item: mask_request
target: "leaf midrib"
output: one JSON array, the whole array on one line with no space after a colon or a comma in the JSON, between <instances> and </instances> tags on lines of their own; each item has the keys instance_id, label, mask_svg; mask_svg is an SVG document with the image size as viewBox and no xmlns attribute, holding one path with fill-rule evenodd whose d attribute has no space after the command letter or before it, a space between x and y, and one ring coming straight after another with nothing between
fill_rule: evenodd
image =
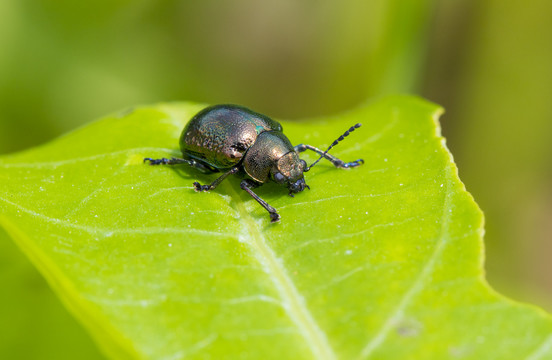
<instances>
[{"instance_id":1,"label":"leaf midrib","mask_svg":"<svg viewBox=\"0 0 552 360\"><path fill-rule=\"evenodd\" d=\"M269 276L281 298L283 307L290 319L297 327L300 333L303 337L312 353L314 359L329 360L337 359L337 357L330 344L325 333L318 325L307 307L303 298L287 273L282 263L270 247L267 242L259 226L246 208L238 193L234 187L228 184L224 184L225 188L235 200L236 209L243 221L245 232L244 240L251 248L260 265L264 267L266 272Z\"/></svg>"}]
</instances>

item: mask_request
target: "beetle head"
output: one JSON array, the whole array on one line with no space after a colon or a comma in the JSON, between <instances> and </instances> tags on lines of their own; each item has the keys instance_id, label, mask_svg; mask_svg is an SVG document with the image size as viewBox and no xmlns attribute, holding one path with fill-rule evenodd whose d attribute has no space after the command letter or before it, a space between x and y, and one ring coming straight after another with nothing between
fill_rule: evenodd
<instances>
[{"instance_id":1,"label":"beetle head","mask_svg":"<svg viewBox=\"0 0 552 360\"><path fill-rule=\"evenodd\" d=\"M290 151L280 158L276 163L271 172L275 182L288 187L290 197L294 194L302 191L306 188L310 188L306 183L303 174L304 170L307 166L306 162L300 159L298 155L295 151Z\"/></svg>"}]
</instances>

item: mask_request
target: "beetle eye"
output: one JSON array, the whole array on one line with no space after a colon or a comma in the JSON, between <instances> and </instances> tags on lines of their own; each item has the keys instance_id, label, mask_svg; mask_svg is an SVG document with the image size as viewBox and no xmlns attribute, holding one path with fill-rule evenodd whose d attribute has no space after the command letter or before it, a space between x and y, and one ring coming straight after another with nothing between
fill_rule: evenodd
<instances>
[{"instance_id":1,"label":"beetle eye","mask_svg":"<svg viewBox=\"0 0 552 360\"><path fill-rule=\"evenodd\" d=\"M278 172L274 174L274 180L279 183L283 183L285 179L284 175Z\"/></svg>"},{"instance_id":2,"label":"beetle eye","mask_svg":"<svg viewBox=\"0 0 552 360\"><path fill-rule=\"evenodd\" d=\"M300 162L302 166L303 169L306 169L307 168L307 164L306 161L301 159Z\"/></svg>"}]
</instances>

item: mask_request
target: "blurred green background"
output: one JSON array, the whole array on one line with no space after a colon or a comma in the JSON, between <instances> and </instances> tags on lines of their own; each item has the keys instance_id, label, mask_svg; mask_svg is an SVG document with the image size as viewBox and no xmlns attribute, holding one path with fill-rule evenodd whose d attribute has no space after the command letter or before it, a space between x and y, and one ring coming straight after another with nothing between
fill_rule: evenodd
<instances>
[{"instance_id":1,"label":"blurred green background","mask_svg":"<svg viewBox=\"0 0 552 360\"><path fill-rule=\"evenodd\" d=\"M534 0L530 3L505 0L454 1L440 0L352 0L340 1L308 0L162 1L99 0L84 2L69 0L1 0L0 11L0 153L10 153L38 145L105 114L134 105L164 101L187 100L211 103L239 103L276 118L296 119L345 111L371 98L395 92L417 94L444 106L447 112L441 119L444 134L457 162L462 180L486 214L486 265L489 281L496 289L517 300L532 302L552 311L552 151L552 1ZM39 275L0 230L0 278L4 287L0 301L0 358L66 359L101 357L80 326L72 319Z\"/></svg>"}]
</instances>

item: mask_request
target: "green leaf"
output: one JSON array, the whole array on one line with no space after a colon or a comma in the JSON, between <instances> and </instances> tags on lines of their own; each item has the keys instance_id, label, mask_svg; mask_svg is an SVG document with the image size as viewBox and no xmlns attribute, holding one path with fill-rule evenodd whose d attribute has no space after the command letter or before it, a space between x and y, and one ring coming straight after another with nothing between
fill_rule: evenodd
<instances>
[{"instance_id":1,"label":"green leaf","mask_svg":"<svg viewBox=\"0 0 552 360\"><path fill-rule=\"evenodd\" d=\"M47 145L0 160L0 223L40 270L60 297L105 351L113 358L127 358L360 359L448 359L543 359L552 357L552 323L548 315L535 308L515 303L495 294L484 281L482 266L482 214L457 177L457 171L439 133L437 119L441 111L436 105L411 97L388 97L337 117L282 124L292 143L305 142L324 148L353 123L360 122L364 125L333 150L333 154L348 161L363 157L366 165L350 170L336 170L328 162L317 165L305 177L312 190L289 197L285 189L267 184L256 191L282 214L282 222L271 225L267 212L239 188L239 178L226 179L215 191L195 194L191 185L196 179L205 184L215 178L185 167L144 166L142 158L178 156L178 139L183 126L202 106L187 104L168 104L139 108L95 122ZM309 164L317 156L304 154Z\"/></svg>"},{"instance_id":2,"label":"green leaf","mask_svg":"<svg viewBox=\"0 0 552 360\"><path fill-rule=\"evenodd\" d=\"M0 227L0 284L2 284L2 295L0 299L0 317L2 326L0 326L0 359L23 359L88 360L99 359L101 355L88 335L60 303L43 278L17 248Z\"/></svg>"}]
</instances>

